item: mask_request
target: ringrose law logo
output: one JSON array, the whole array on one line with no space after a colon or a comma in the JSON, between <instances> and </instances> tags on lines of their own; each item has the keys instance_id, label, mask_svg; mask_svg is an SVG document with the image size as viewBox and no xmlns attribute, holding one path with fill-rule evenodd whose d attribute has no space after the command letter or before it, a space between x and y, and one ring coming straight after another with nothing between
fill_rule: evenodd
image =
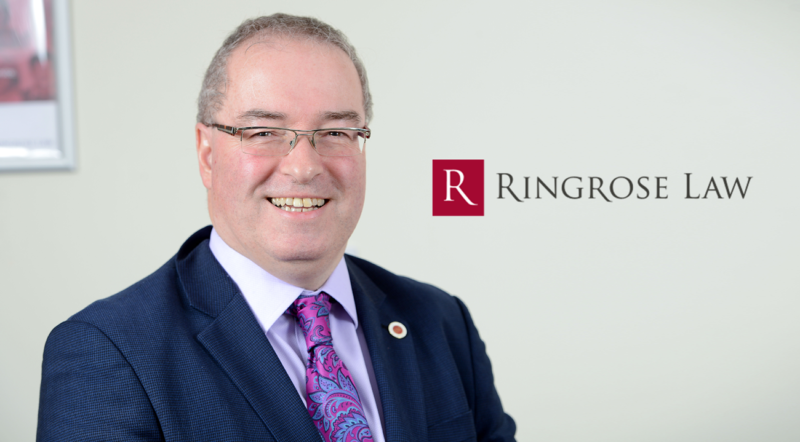
<instances>
[{"instance_id":1,"label":"ringrose law logo","mask_svg":"<svg viewBox=\"0 0 800 442\"><path fill-rule=\"evenodd\" d=\"M433 216L484 216L484 160L473 159L465 160L433 160Z\"/></svg>"},{"instance_id":2,"label":"ringrose law logo","mask_svg":"<svg viewBox=\"0 0 800 442\"><path fill-rule=\"evenodd\" d=\"M497 199L522 203L526 200L551 199L567 199L571 200L588 199L609 202L626 200L669 199L668 176L642 176L631 178L621 175L608 180L598 176L538 177L525 176L516 180L511 173L497 173ZM433 216L484 216L484 160L475 159L463 160L438 160L433 160ZM724 176L701 178L692 177L693 173L684 173L682 177L683 187L679 192L683 199L692 200L725 199L745 199L753 176L744 178Z\"/></svg>"}]
</instances>

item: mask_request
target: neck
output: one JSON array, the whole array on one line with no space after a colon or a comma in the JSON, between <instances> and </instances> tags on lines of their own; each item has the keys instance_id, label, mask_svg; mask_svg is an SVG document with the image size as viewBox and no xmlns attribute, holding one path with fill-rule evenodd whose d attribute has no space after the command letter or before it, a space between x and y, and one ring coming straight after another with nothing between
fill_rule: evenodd
<instances>
[{"instance_id":1,"label":"neck","mask_svg":"<svg viewBox=\"0 0 800 442\"><path fill-rule=\"evenodd\" d=\"M254 262L266 271L278 278L297 287L312 291L316 291L326 282L341 260L343 252L332 259L308 261L310 260L283 262L260 262L249 257Z\"/></svg>"},{"instance_id":2,"label":"neck","mask_svg":"<svg viewBox=\"0 0 800 442\"><path fill-rule=\"evenodd\" d=\"M332 253L326 253L321 256L313 257L290 257L290 259L277 259L259 247L245 247L238 239L222 226L215 226L215 230L219 236L229 247L250 260L267 272L281 280L297 287L312 291L316 291L326 282L341 260L344 254L344 246L339 250Z\"/></svg>"}]
</instances>

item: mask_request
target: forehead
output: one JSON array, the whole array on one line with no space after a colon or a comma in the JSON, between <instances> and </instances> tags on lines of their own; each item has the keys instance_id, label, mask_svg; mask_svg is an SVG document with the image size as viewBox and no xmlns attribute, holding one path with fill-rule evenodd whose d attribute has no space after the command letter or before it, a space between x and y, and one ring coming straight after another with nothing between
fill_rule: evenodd
<instances>
[{"instance_id":1,"label":"forehead","mask_svg":"<svg viewBox=\"0 0 800 442\"><path fill-rule=\"evenodd\" d=\"M307 120L313 116L338 112L354 111L364 118L363 96L359 76L350 58L339 48L330 44L304 40L264 37L244 42L231 55L227 69L228 78L225 103L222 112L235 119L255 109L285 115L287 120Z\"/></svg>"}]
</instances>

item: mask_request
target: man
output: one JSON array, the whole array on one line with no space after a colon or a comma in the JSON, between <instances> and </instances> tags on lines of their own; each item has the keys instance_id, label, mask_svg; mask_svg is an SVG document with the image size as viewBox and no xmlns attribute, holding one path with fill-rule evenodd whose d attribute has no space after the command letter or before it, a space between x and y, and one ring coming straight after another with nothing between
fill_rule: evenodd
<instances>
[{"instance_id":1,"label":"man","mask_svg":"<svg viewBox=\"0 0 800 442\"><path fill-rule=\"evenodd\" d=\"M244 22L225 42L212 61L201 90L196 138L200 173L207 192L212 226L192 235L173 259L147 278L111 298L96 302L52 331L45 348L38 434L40 440L117 440L420 441L513 440L514 421L502 411L485 350L464 304L431 286L394 275L365 261L344 255L345 246L359 219L365 196L365 144L370 135L371 100L364 67L341 32L314 19L277 14Z\"/></svg>"}]
</instances>

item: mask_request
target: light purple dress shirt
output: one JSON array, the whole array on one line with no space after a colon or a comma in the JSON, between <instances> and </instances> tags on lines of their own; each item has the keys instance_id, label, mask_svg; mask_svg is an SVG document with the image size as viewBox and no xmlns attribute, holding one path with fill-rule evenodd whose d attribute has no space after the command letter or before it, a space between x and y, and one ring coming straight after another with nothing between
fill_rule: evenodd
<instances>
[{"instance_id":1,"label":"light purple dress shirt","mask_svg":"<svg viewBox=\"0 0 800 442\"><path fill-rule=\"evenodd\" d=\"M374 442L386 442L382 424L383 417L381 403L369 353L363 334L363 328L359 327L358 318L348 271L343 257L331 275L319 290L313 292L296 287L275 277L227 245L213 228L209 245L213 255L238 286L296 389L302 401L306 404L305 393L307 350L303 333L293 317L284 313L290 304L301 294L314 294L324 291L337 301L331 307L330 322L334 349L350 372L361 400Z\"/></svg>"}]
</instances>

